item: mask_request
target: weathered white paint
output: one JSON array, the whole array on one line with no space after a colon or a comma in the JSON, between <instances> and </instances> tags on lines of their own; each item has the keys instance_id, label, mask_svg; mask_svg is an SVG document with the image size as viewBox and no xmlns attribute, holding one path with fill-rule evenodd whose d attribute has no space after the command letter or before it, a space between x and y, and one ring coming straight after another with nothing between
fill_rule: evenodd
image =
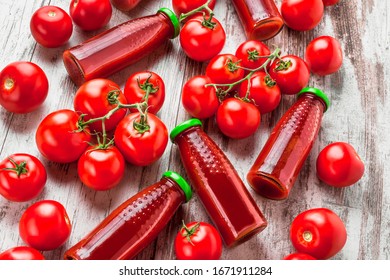
<instances>
[{"instance_id":1,"label":"weathered white paint","mask_svg":"<svg viewBox=\"0 0 390 280\"><path fill-rule=\"evenodd\" d=\"M341 1L338 5L326 8L324 19L316 29L303 33L291 31L286 28L276 37L266 43L281 47L283 52L303 56L306 44L318 35L330 35L340 39L345 57L342 69L337 73L327 77L312 76L310 85L321 88L331 96L332 106L325 116L318 140L289 198L284 201L271 201L260 197L250 190L269 222L269 226L255 238L235 248L224 250L222 259L280 259L294 250L289 240L289 226L293 218L303 210L316 207L328 207L340 215L347 227L348 239L346 246L334 259L390 259L390 163L390 126L388 122L390 118L388 92L389 62L389 1ZM56 49L46 49L36 44L29 31L29 23L32 13L41 6L51 4L68 10L69 1L62 0L44 1L0 1L0 69L13 61L22 60L33 61L41 66L47 74L50 84L49 96L45 103L38 111L25 115L13 115L0 108L0 159L13 153L26 152L39 157L47 167L49 177L44 192L34 201L23 203L11 203L0 196L0 251L23 244L18 233L18 222L23 211L34 202L43 199L54 199L64 204L73 223L73 230L69 241L61 248L43 254L49 259L61 259L64 251L86 234L117 206L140 189L158 180L162 173L169 169L185 175L177 149L169 143L162 158L154 164L144 168L127 166L125 179L116 189L106 192L95 192L82 185L77 176L76 164L62 165L49 162L40 155L36 148L34 139L35 129L42 118L50 112L62 108L72 108L72 102L76 87L68 78L61 59L62 50L81 42L98 32L85 33L76 27L69 44ZM110 78L122 86L130 74L140 70L153 70L165 79L167 92L166 101L160 116L170 130L189 117L180 104L181 89L184 82L194 75L203 73L206 65L189 60L180 49L177 38L142 61ZM366 174L355 186L343 189L334 189L320 182L315 175L316 156L323 147L333 141L348 141L355 147L366 163ZM294 98L284 97L280 107L271 114L262 117L262 126L255 135L243 140L229 140L220 133L213 118L205 122L205 130L223 149L243 178L266 140L271 129L280 117L293 102ZM139 255L138 259L175 259L173 248L174 238L181 225L181 221L210 221L196 195L192 201L182 207L156 241ZM223 53L234 53L239 44L245 40L238 18L230 1L219 0L215 9L216 16L224 25L227 35L227 41ZM171 7L171 0L147 1L129 13L123 13L115 9L107 29L128 19L154 13L161 6Z\"/></svg>"}]
</instances>

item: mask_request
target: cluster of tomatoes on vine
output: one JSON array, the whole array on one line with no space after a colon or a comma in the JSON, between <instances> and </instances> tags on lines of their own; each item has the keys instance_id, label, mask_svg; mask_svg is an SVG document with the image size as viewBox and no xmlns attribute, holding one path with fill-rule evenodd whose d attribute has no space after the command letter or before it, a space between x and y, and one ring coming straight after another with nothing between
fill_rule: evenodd
<instances>
[{"instance_id":1,"label":"cluster of tomatoes on vine","mask_svg":"<svg viewBox=\"0 0 390 280\"><path fill-rule=\"evenodd\" d=\"M222 26L214 16L212 10L216 1L173 1L173 6L177 14L183 14L180 21L185 22L180 35L180 42L184 51L190 58L200 61L210 60L204 75L194 77L185 83L182 94L182 104L190 115L203 119L216 115L216 121L222 133L232 138L244 138L254 134L260 123L260 116L274 110L278 105L282 95L294 95L309 83L310 72L320 75L332 74L340 68L342 61L341 48L336 39L326 36L316 38L307 46L305 60L293 55L280 56L280 48L271 52L264 43L257 41L246 41L238 47L235 54L219 54L224 45L226 36ZM43 119L36 132L36 143L40 153L53 162L68 163L78 160L78 173L81 180L86 186L96 190L107 190L116 186L123 179L125 162L141 166L149 165L161 157L169 140L166 125L155 115L164 103L165 87L161 77L152 72L138 72L129 77L123 90L115 83L106 79L97 79L86 82L77 90L74 100L74 110L64 109L53 112ZM337 215L327 209L311 209L297 216L291 227L291 239L298 251L310 254L297 256L301 258L330 258L345 245L346 235L345 226ZM2 91L0 97L0 104L10 112L25 113L33 111L45 101L48 90L48 81L44 72L35 64L28 62L14 62L1 71ZM21 218L19 228L22 239L30 246L39 250L52 250L59 247L68 239L71 229L70 221L64 207L56 201L47 200L36 203L29 207ZM25 154L16 154L10 156L0 164L0 170L9 172L0 172L0 194L12 201L27 201L39 196L46 182L47 176L44 165L35 157ZM349 185L360 179L364 169L360 160L354 160L355 150L346 143L336 143L325 148L319 156L317 163L317 171L321 180L331 185L341 187ZM222 255L222 245L218 232L210 225L203 223L191 223L183 227L175 242L177 258L216 259ZM70 38L69 32L49 28L48 33L41 34L39 26L50 27L47 22L63 15L61 26L70 29L63 11L52 9L48 12L42 8L35 13L31 21L31 29L33 36L42 46L53 47L61 45ZM97 29L105 25L111 16L111 7L98 26L88 27L88 17L78 21L74 9L84 1L72 1L70 9L73 21L85 30ZM316 222L319 214L328 222L320 231L321 235L315 236L315 229L302 232L303 225ZM40 217L48 208L52 208L58 223L55 228L50 228ZM40 231L40 239L34 239L32 233L27 225L34 218ZM285 11L289 1L283 1L281 10L287 25L294 28L293 23ZM36 258L40 258L39 252L22 248ZM351 169L359 169L355 173L344 176ZM19 98L8 99L10 91ZM35 98L25 98L25 91ZM45 36L54 33L65 37ZM192 246L192 241L204 245ZM185 256L184 251L192 252L190 256ZM191 3L187 6L181 6L185 2ZM316 247L313 243L322 245Z\"/></svg>"}]
</instances>

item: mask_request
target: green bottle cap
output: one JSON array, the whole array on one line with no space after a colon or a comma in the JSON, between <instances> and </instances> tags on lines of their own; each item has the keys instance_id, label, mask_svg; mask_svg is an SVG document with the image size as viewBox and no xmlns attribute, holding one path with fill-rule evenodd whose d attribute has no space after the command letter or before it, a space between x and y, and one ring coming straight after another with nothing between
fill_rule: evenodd
<instances>
[{"instance_id":1,"label":"green bottle cap","mask_svg":"<svg viewBox=\"0 0 390 280\"><path fill-rule=\"evenodd\" d=\"M311 93L317 96L323 100L326 106L325 111L325 113L330 106L330 101L327 95L321 90L317 88L311 87L305 87L307 88L303 88L298 94L298 97L302 95L304 93Z\"/></svg>"},{"instance_id":2,"label":"green bottle cap","mask_svg":"<svg viewBox=\"0 0 390 280\"><path fill-rule=\"evenodd\" d=\"M191 199L192 195L192 191L190 186L186 180L181 176L177 173L172 171L168 171L164 173L162 177L169 178L176 182L184 192L186 198L186 202L187 202Z\"/></svg>"},{"instance_id":3,"label":"green bottle cap","mask_svg":"<svg viewBox=\"0 0 390 280\"><path fill-rule=\"evenodd\" d=\"M182 132L187 129L191 127L198 126L202 126L202 123L199 119L193 118L182 123L177 126L171 131L170 136L171 141L174 142L174 139Z\"/></svg>"},{"instance_id":4,"label":"green bottle cap","mask_svg":"<svg viewBox=\"0 0 390 280\"><path fill-rule=\"evenodd\" d=\"M172 39L177 37L179 35L180 31L180 24L179 20L176 15L171 9L167 8L161 8L157 11L166 14L171 21L174 28L174 34L172 38Z\"/></svg>"}]
</instances>

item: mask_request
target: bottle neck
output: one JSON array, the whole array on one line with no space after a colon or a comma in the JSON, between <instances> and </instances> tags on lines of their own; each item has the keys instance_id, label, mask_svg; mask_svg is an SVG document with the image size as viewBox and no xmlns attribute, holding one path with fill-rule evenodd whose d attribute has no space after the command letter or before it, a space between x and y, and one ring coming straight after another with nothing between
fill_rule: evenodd
<instances>
[{"instance_id":1,"label":"bottle neck","mask_svg":"<svg viewBox=\"0 0 390 280\"><path fill-rule=\"evenodd\" d=\"M303 98L307 98L313 100L320 101L317 103L321 104L322 111L325 112L327 108L327 106L324 100L316 95L312 93L308 92L305 92L307 93L303 93L300 97L299 95L299 99Z\"/></svg>"},{"instance_id":2,"label":"bottle neck","mask_svg":"<svg viewBox=\"0 0 390 280\"><path fill-rule=\"evenodd\" d=\"M169 15L166 13L162 11L158 11L156 15L160 17L169 27L169 39L173 39L177 37L179 35L180 29L180 25L179 21L175 15Z\"/></svg>"}]
</instances>

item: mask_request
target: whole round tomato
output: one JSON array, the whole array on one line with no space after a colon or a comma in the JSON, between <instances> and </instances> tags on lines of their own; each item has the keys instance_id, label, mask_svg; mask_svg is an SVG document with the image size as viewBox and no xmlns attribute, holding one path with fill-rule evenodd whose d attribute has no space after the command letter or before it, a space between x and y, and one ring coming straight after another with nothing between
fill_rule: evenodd
<instances>
[{"instance_id":1,"label":"whole round tomato","mask_svg":"<svg viewBox=\"0 0 390 280\"><path fill-rule=\"evenodd\" d=\"M177 235L175 239L175 252L178 260L217 260L221 257L222 251L222 241L220 236L217 230L211 225L207 223L203 222L191 222L190 224L184 225Z\"/></svg>"},{"instance_id":2,"label":"whole round tomato","mask_svg":"<svg viewBox=\"0 0 390 280\"><path fill-rule=\"evenodd\" d=\"M112 8L110 0L72 0L70 4L70 15L74 23L82 29L82 30L89 31L97 30L103 27L110 21L112 13Z\"/></svg>"},{"instance_id":3,"label":"whole round tomato","mask_svg":"<svg viewBox=\"0 0 390 280\"><path fill-rule=\"evenodd\" d=\"M322 181L331 186L338 187L342 187L351 186L361 179L364 173L364 164L354 148L350 144L343 142L335 142L325 147L318 155L316 165L318 178Z\"/></svg>"},{"instance_id":4,"label":"whole round tomato","mask_svg":"<svg viewBox=\"0 0 390 280\"><path fill-rule=\"evenodd\" d=\"M61 203L53 200L43 200L35 203L26 209L21 218L19 224L19 233L24 242L35 249L43 251L53 250L63 245L69 238L71 231L71 223L65 208Z\"/></svg>"},{"instance_id":5,"label":"whole round tomato","mask_svg":"<svg viewBox=\"0 0 390 280\"><path fill-rule=\"evenodd\" d=\"M72 34L73 30L73 26L71 17L62 9L58 7L54 6L45 6L38 9L32 16L30 23L30 28L32 35L37 42L41 45L48 48L53 48L58 47L63 45L68 41Z\"/></svg>"},{"instance_id":6,"label":"whole round tomato","mask_svg":"<svg viewBox=\"0 0 390 280\"><path fill-rule=\"evenodd\" d=\"M14 62L6 66L0 73L0 105L10 112L15 113L28 113L37 109L45 100L47 96L49 84L45 72L37 65L31 62L20 61L18 62Z\"/></svg>"},{"instance_id":7,"label":"whole round tomato","mask_svg":"<svg viewBox=\"0 0 390 280\"><path fill-rule=\"evenodd\" d=\"M284 257L283 260L316 260L315 258L310 255L303 253L294 253L290 254Z\"/></svg>"},{"instance_id":8,"label":"whole round tomato","mask_svg":"<svg viewBox=\"0 0 390 280\"><path fill-rule=\"evenodd\" d=\"M91 134L87 128L82 129L79 125L79 120L80 116L75 112L67 109L63 109L51 113L42 120L37 129L35 138L36 140L37 147L41 154L49 160L60 163L69 163L78 160L83 153L88 147L91 140Z\"/></svg>"},{"instance_id":9,"label":"whole round tomato","mask_svg":"<svg viewBox=\"0 0 390 280\"><path fill-rule=\"evenodd\" d=\"M296 56L292 55L286 55L275 61L271 64L269 72L270 76L275 80L280 89L282 94L292 95L300 92L303 88L307 86L310 78L310 72L305 62L300 58Z\"/></svg>"},{"instance_id":10,"label":"whole round tomato","mask_svg":"<svg viewBox=\"0 0 390 280\"><path fill-rule=\"evenodd\" d=\"M172 0L172 6L176 14L179 16L182 14L184 14L196 9L206 3L209 0ZM211 0L211 1L208 6L212 9L214 9L216 2L216 0Z\"/></svg>"},{"instance_id":11,"label":"whole round tomato","mask_svg":"<svg viewBox=\"0 0 390 280\"><path fill-rule=\"evenodd\" d=\"M111 0L112 4L118 9L122 11L127 12L136 7L141 1L142 0Z\"/></svg>"},{"instance_id":12,"label":"whole round tomato","mask_svg":"<svg viewBox=\"0 0 390 280\"><path fill-rule=\"evenodd\" d=\"M11 248L1 253L0 254L0 260L42 260L46 259L44 257L40 252L33 248L25 246L21 246L17 247Z\"/></svg>"},{"instance_id":13,"label":"whole round tomato","mask_svg":"<svg viewBox=\"0 0 390 280\"><path fill-rule=\"evenodd\" d=\"M231 54L220 54L211 59L211 60L206 68L206 76L208 76L213 83L220 84L230 84L238 81L244 77L244 71L241 67L241 63L239 59L235 56Z\"/></svg>"},{"instance_id":14,"label":"whole round tomato","mask_svg":"<svg viewBox=\"0 0 390 280\"><path fill-rule=\"evenodd\" d=\"M205 26L202 24L204 20L203 17L198 16L187 21L182 28L180 34L180 43L182 48L188 57L194 60L199 61L205 61L209 60L218 54L222 49L225 43L226 37L225 31L219 21L214 17L213 17L211 21L214 26Z\"/></svg>"},{"instance_id":15,"label":"whole round tomato","mask_svg":"<svg viewBox=\"0 0 390 280\"><path fill-rule=\"evenodd\" d=\"M223 134L231 138L239 139L248 137L254 134L259 127L261 118L260 113L256 106L251 103L246 102L240 99L234 98L228 98L223 101L219 107L216 114L216 121L219 128Z\"/></svg>"},{"instance_id":16,"label":"whole round tomato","mask_svg":"<svg viewBox=\"0 0 390 280\"><path fill-rule=\"evenodd\" d=\"M324 5L322 0L283 0L281 6L281 14L283 18L286 25L290 28L299 31L305 31L310 30L316 27L322 19L324 10Z\"/></svg>"},{"instance_id":17,"label":"whole round tomato","mask_svg":"<svg viewBox=\"0 0 390 280\"><path fill-rule=\"evenodd\" d=\"M124 90L124 94L129 104L139 103L145 101L145 96L148 90L149 91L148 100L148 112L155 114L160 110L164 102L165 98L165 84L162 78L157 74L153 72L149 71L143 71L135 73L128 78L125 85ZM137 109L130 109L131 112L137 112Z\"/></svg>"},{"instance_id":18,"label":"whole round tomato","mask_svg":"<svg viewBox=\"0 0 390 280\"><path fill-rule=\"evenodd\" d=\"M330 6L335 5L341 0L322 0L322 1L325 7L326 6Z\"/></svg>"},{"instance_id":19,"label":"whole round tomato","mask_svg":"<svg viewBox=\"0 0 390 280\"><path fill-rule=\"evenodd\" d=\"M267 59L267 58L263 56L269 56L271 53L267 45L260 41L254 40L249 40L242 43L237 49L235 54L241 62L242 66L249 69L256 69L263 65Z\"/></svg>"},{"instance_id":20,"label":"whole round tomato","mask_svg":"<svg viewBox=\"0 0 390 280\"><path fill-rule=\"evenodd\" d=\"M245 97L248 90L248 82L250 85L249 90L249 94L248 98L253 101L255 105L259 110L261 114L264 114L272 111L277 108L280 102L281 98L281 92L278 85L264 72L257 72L250 78L249 82L246 79L240 86L239 91L239 95L241 98Z\"/></svg>"},{"instance_id":21,"label":"whole round tomato","mask_svg":"<svg viewBox=\"0 0 390 280\"><path fill-rule=\"evenodd\" d=\"M141 120L141 117L139 113L131 113L124 118L118 125L115 131L114 139L116 147L117 147L124 157L126 161L134 165L141 166L149 165L158 160L163 154L168 142L168 132L164 123L156 116L149 113L147 116L147 123L149 127L145 132L140 132L137 128Z\"/></svg>"},{"instance_id":22,"label":"whole round tomato","mask_svg":"<svg viewBox=\"0 0 390 280\"><path fill-rule=\"evenodd\" d=\"M105 191L114 188L122 180L125 170L125 162L123 157L117 148L113 146L106 148L99 148L97 145L87 150L80 158L78 162L78 174L80 179L87 187L99 191Z\"/></svg>"},{"instance_id":23,"label":"whole round tomato","mask_svg":"<svg viewBox=\"0 0 390 280\"><path fill-rule=\"evenodd\" d=\"M90 80L81 85L79 89L78 89L74 98L74 110L80 114L85 114L84 119L85 123L91 119L97 118L105 116L108 112L117 107L118 101L123 104L128 103L118 84L106 79L99 78L99 79ZM115 129L117 125L125 116L128 110L124 108L118 110L107 119L105 121L105 129L108 131ZM87 125L91 130L102 131L102 121L97 121Z\"/></svg>"},{"instance_id":24,"label":"whole round tomato","mask_svg":"<svg viewBox=\"0 0 390 280\"><path fill-rule=\"evenodd\" d=\"M0 163L0 194L10 201L23 202L30 200L38 196L41 192L46 184L47 176L46 169L39 159L31 155L18 153L20 154L14 154L9 156Z\"/></svg>"},{"instance_id":25,"label":"whole round tomato","mask_svg":"<svg viewBox=\"0 0 390 280\"><path fill-rule=\"evenodd\" d=\"M347 238L347 232L344 224L337 214L326 208L317 208L313 209L307 210L298 215L292 222L290 230L290 238L295 249L299 252L308 254L317 259L329 259L339 252L345 245Z\"/></svg>"},{"instance_id":26,"label":"whole round tomato","mask_svg":"<svg viewBox=\"0 0 390 280\"><path fill-rule=\"evenodd\" d=\"M339 70L342 64L343 58L341 47L338 41L334 38L330 36L320 36L309 43L306 49L305 56L305 60L311 72L322 76L331 74Z\"/></svg>"},{"instance_id":27,"label":"whole round tomato","mask_svg":"<svg viewBox=\"0 0 390 280\"><path fill-rule=\"evenodd\" d=\"M183 87L181 100L184 108L190 115L196 118L203 119L213 116L216 112L219 106L219 102L215 88L211 86L206 87L205 85L210 84L211 82L210 78L206 76L195 76L186 82Z\"/></svg>"}]
</instances>

